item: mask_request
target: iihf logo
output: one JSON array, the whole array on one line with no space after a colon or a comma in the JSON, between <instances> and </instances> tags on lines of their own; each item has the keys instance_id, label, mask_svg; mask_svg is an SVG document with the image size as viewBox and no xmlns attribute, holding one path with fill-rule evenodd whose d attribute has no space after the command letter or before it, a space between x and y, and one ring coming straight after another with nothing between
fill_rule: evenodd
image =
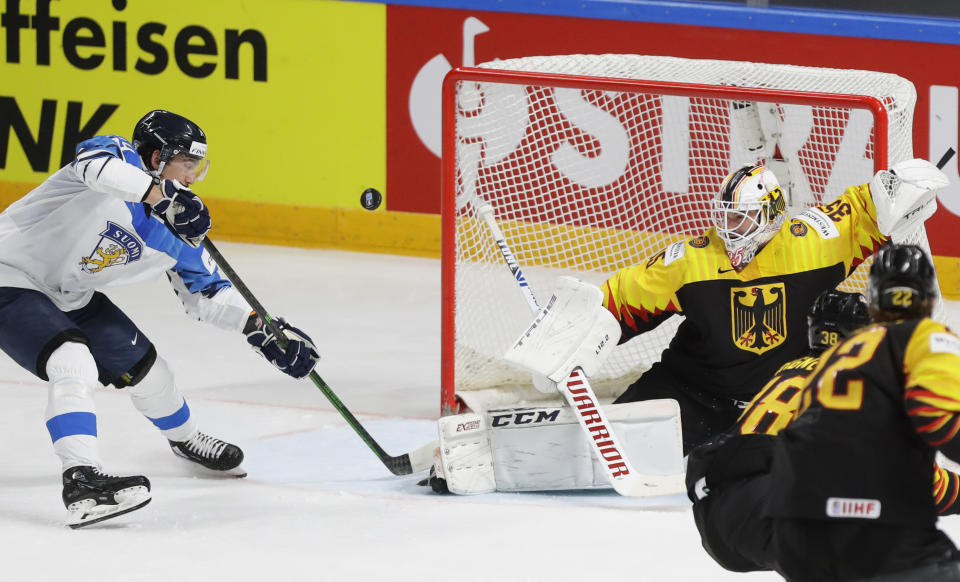
<instances>
[{"instance_id":1,"label":"iihf logo","mask_svg":"<svg viewBox=\"0 0 960 582\"><path fill-rule=\"evenodd\" d=\"M100 233L101 237L97 245L91 253L81 259L80 266L83 271L91 274L99 272L108 267L126 264L137 260L141 257L143 248L141 241L122 227L108 221L106 229Z\"/></svg>"}]
</instances>

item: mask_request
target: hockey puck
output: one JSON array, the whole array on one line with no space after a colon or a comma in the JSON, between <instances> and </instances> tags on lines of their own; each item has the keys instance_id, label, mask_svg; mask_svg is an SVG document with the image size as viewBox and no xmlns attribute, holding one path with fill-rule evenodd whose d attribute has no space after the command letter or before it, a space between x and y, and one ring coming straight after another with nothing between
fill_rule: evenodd
<instances>
[{"instance_id":1,"label":"hockey puck","mask_svg":"<svg viewBox=\"0 0 960 582\"><path fill-rule=\"evenodd\" d=\"M368 188L361 194L361 205L366 209L371 211L377 209L380 205L382 201L382 196L380 192L373 188Z\"/></svg>"}]
</instances>

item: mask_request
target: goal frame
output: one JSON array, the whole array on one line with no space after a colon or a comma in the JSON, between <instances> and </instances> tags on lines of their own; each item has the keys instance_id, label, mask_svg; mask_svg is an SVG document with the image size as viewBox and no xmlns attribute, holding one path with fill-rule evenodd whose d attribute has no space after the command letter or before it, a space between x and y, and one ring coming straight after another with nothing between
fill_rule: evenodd
<instances>
[{"instance_id":1,"label":"goal frame","mask_svg":"<svg viewBox=\"0 0 960 582\"><path fill-rule=\"evenodd\" d=\"M455 285L457 242L456 218L457 214L456 192L457 178L456 141L456 93L459 82L467 81L577 89L626 92L644 92L683 97L711 97L732 100L813 106L834 105L869 111L873 117L874 172L887 168L889 121L886 110L879 98L865 95L688 83L490 69L471 67L458 67L449 72L444 79L442 90L441 265L441 416L455 414L461 411L455 390Z\"/></svg>"}]
</instances>

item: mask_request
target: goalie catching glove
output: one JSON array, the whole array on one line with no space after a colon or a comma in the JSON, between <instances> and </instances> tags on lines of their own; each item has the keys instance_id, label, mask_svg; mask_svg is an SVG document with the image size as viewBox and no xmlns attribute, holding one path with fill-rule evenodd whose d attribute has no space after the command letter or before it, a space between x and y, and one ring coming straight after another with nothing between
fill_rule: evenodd
<instances>
[{"instance_id":1,"label":"goalie catching glove","mask_svg":"<svg viewBox=\"0 0 960 582\"><path fill-rule=\"evenodd\" d=\"M936 211L936 195L938 190L947 186L949 181L945 174L933 164L923 159L913 159L896 163L889 171L885 170L878 171L868 186L876 208L878 228L882 234L895 239L901 239L918 227Z\"/></svg>"},{"instance_id":2,"label":"goalie catching glove","mask_svg":"<svg viewBox=\"0 0 960 582\"><path fill-rule=\"evenodd\" d=\"M597 372L618 342L621 334L619 322L602 304L603 293L599 288L574 278L565 276L559 277L553 294L528 328L505 354L505 359L557 383L565 380L575 368L581 368L588 377Z\"/></svg>"},{"instance_id":3,"label":"goalie catching glove","mask_svg":"<svg viewBox=\"0 0 960 582\"><path fill-rule=\"evenodd\" d=\"M164 221L170 230L189 245L195 248L199 247L211 227L211 221L209 211L197 195L188 187L176 180L166 180L154 179L154 184L160 188L163 198L152 205L152 211L158 214Z\"/></svg>"},{"instance_id":4,"label":"goalie catching glove","mask_svg":"<svg viewBox=\"0 0 960 582\"><path fill-rule=\"evenodd\" d=\"M282 348L281 343L265 324L263 320L254 313L250 317L243 331L249 344L259 353L275 366L283 372L295 378L302 378L306 376L312 371L320 357L311 339L302 331L286 323L285 319L279 318L276 321L285 337L286 346Z\"/></svg>"}]
</instances>

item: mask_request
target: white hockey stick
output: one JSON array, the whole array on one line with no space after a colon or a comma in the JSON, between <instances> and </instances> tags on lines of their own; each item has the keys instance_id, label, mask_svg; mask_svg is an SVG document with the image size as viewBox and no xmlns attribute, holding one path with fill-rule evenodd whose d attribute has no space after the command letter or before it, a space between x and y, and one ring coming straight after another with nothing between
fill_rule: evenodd
<instances>
[{"instance_id":1,"label":"white hockey stick","mask_svg":"<svg viewBox=\"0 0 960 582\"><path fill-rule=\"evenodd\" d=\"M575 368L569 376L557 385L557 389L573 409L597 459L604 468L612 486L621 496L642 497L672 494L683 490L683 482L675 475L659 476L638 474L629 463L624 449L618 440L587 379L580 368ZM477 211L488 227L507 265L518 284L533 314L540 313L540 307L496 221L493 206L484 203Z\"/></svg>"}]
</instances>

